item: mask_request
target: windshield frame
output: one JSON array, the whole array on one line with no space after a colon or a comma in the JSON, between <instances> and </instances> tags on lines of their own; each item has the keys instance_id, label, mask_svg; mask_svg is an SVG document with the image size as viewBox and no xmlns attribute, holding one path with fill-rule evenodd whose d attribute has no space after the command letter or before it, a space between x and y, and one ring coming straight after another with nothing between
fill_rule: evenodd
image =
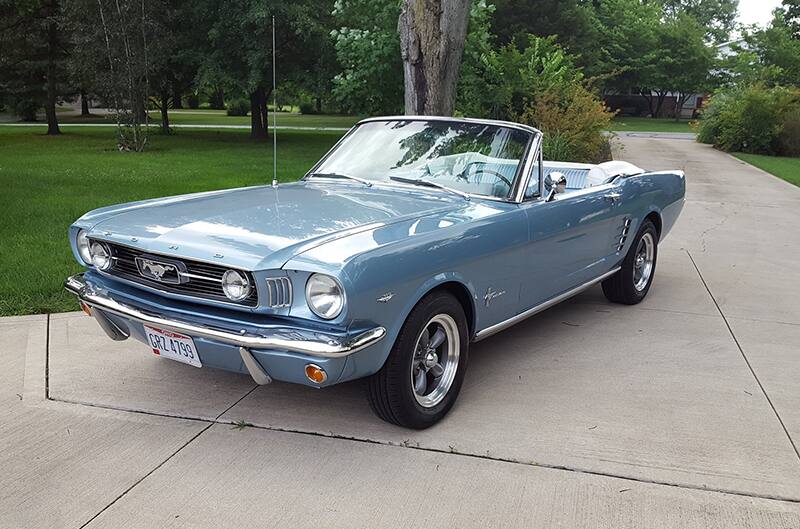
<instances>
[{"instance_id":1,"label":"windshield frame","mask_svg":"<svg viewBox=\"0 0 800 529\"><path fill-rule=\"evenodd\" d=\"M528 135L528 140L518 165L509 193L504 197L465 192L466 196L502 202L521 203L532 172L533 166L541 146L542 134L538 129L517 123L494 120L490 120L466 118L456 118L444 116L386 116L368 118L361 120L345 133L323 157L302 177L301 181L309 180L310 176L317 171L348 137L364 124L375 122L406 121L430 121L447 122L457 124L480 124L522 131ZM375 181L374 185L419 189L415 185L397 182Z\"/></svg>"}]
</instances>

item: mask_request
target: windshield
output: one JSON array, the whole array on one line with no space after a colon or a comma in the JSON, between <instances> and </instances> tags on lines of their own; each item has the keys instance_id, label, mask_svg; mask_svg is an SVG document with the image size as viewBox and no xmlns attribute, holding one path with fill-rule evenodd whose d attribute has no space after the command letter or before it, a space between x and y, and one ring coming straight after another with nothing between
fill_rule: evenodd
<instances>
[{"instance_id":1,"label":"windshield","mask_svg":"<svg viewBox=\"0 0 800 529\"><path fill-rule=\"evenodd\" d=\"M508 196L531 135L521 130L501 126L451 121L396 120L367 122L357 126L312 174L348 177L376 182L396 181L404 183L435 184L466 193L503 198Z\"/></svg>"}]
</instances>

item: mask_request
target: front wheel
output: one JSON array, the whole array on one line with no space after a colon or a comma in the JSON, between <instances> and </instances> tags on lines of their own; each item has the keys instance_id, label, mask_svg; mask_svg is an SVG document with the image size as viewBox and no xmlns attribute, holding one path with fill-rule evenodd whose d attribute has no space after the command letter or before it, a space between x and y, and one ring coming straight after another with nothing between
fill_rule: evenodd
<instances>
[{"instance_id":1,"label":"front wheel","mask_svg":"<svg viewBox=\"0 0 800 529\"><path fill-rule=\"evenodd\" d=\"M434 292L421 300L408 316L382 369L368 380L368 396L371 407L378 417L388 422L409 428L422 429L433 425L446 415L456 400L465 374L468 356L468 329L463 308L455 297L445 292Z\"/></svg>"},{"instance_id":2,"label":"front wheel","mask_svg":"<svg viewBox=\"0 0 800 529\"><path fill-rule=\"evenodd\" d=\"M647 294L652 283L655 272L658 249L657 245L658 233L652 221L645 220L637 234L618 272L602 283L603 292L608 300L617 303L632 305L641 302Z\"/></svg>"}]
</instances>

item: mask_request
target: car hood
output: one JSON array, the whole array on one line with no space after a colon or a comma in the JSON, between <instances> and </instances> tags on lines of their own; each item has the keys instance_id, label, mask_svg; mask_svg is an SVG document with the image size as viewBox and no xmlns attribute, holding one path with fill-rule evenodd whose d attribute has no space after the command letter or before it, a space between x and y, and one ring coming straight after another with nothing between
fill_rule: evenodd
<instances>
[{"instance_id":1,"label":"car hood","mask_svg":"<svg viewBox=\"0 0 800 529\"><path fill-rule=\"evenodd\" d=\"M329 241L367 229L461 207L466 203L462 198L436 191L374 186L369 188L360 183L342 182L302 182L277 187L263 186L168 198L121 205L92 212L81 218L81 224L91 226L90 236L157 253L214 262L252 270L280 268L295 255Z\"/></svg>"}]
</instances>

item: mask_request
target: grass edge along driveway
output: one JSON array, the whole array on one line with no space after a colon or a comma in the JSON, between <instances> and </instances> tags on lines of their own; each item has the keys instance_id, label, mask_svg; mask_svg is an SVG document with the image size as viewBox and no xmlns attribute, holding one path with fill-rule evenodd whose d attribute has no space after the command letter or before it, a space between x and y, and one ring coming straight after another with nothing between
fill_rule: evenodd
<instances>
[{"instance_id":1,"label":"grass edge along driveway","mask_svg":"<svg viewBox=\"0 0 800 529\"><path fill-rule=\"evenodd\" d=\"M753 154L741 153L731 153L737 158L784 180L797 186L800 186L800 158L784 157Z\"/></svg>"}]
</instances>

